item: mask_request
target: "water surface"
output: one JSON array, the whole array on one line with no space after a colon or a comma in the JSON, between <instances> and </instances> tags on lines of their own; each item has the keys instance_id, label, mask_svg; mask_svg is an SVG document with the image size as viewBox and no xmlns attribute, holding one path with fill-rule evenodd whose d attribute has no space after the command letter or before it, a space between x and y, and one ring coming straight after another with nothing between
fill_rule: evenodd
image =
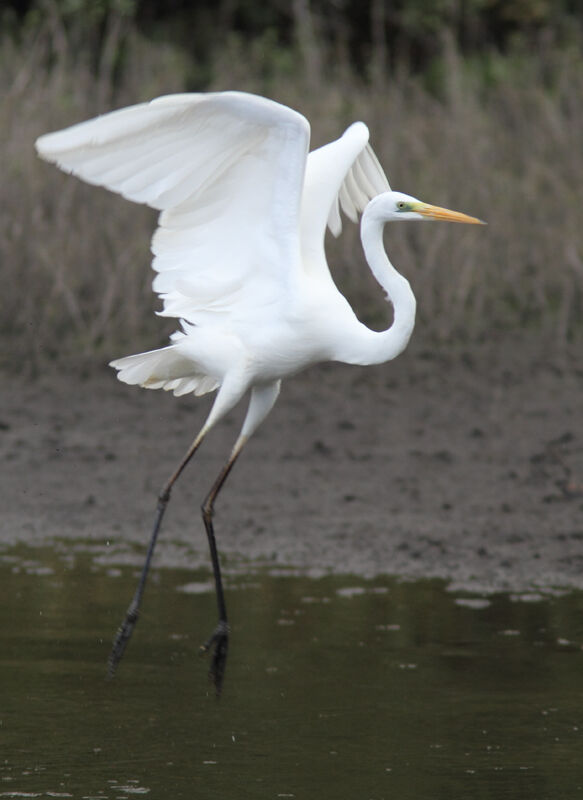
<instances>
[{"instance_id":1,"label":"water surface","mask_svg":"<svg viewBox=\"0 0 583 800\"><path fill-rule=\"evenodd\" d=\"M215 623L215 606L208 575L176 570L156 571L147 590L142 617L115 680L105 681L105 667L111 639L134 589L135 569L98 568L89 557L63 558L51 551L21 550L4 554L0 569L3 602L0 611L0 797L130 798L139 795L159 798L355 798L373 800L421 798L528 798L534 800L583 797L583 593L480 597L450 593L441 581L364 580L352 576L315 579L258 571L229 580L227 597L233 629L224 693L218 702L206 680L207 663L197 650Z\"/></svg>"}]
</instances>

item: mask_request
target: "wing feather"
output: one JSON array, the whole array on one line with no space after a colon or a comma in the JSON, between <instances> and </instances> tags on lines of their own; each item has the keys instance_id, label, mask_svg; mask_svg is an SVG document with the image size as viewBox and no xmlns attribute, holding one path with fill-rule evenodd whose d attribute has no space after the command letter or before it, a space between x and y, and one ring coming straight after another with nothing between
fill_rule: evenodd
<instances>
[{"instance_id":1,"label":"wing feather","mask_svg":"<svg viewBox=\"0 0 583 800\"><path fill-rule=\"evenodd\" d=\"M390 189L386 176L368 141L369 133L365 123L357 122L350 126L339 139L311 152L308 157L302 202L301 233L302 252L305 263L325 265L323 254L323 243L326 225L336 237L342 232L340 209L355 223L359 215L373 197Z\"/></svg>"},{"instance_id":2,"label":"wing feather","mask_svg":"<svg viewBox=\"0 0 583 800\"><path fill-rule=\"evenodd\" d=\"M352 205L355 210L363 211L370 199L370 195L366 191L366 186L359 179L359 175L356 168L358 162L356 160L347 174L343 186L345 186L348 194L352 202Z\"/></svg>"},{"instance_id":3,"label":"wing feather","mask_svg":"<svg viewBox=\"0 0 583 800\"><path fill-rule=\"evenodd\" d=\"M340 209L354 222L372 197L389 189L388 181L368 141L368 128L362 123L354 123L339 139L307 155L310 127L303 116L270 100L238 92L171 95L117 111L37 139L38 154L88 182L108 188L133 201L143 203L161 211L158 228L152 240L154 277L153 288L163 299L162 315L182 317L193 323L207 323L256 313L259 307L285 300L285 292L300 270L300 254L309 265L313 254L322 255L326 225L336 237L343 230Z\"/></svg>"},{"instance_id":4,"label":"wing feather","mask_svg":"<svg viewBox=\"0 0 583 800\"><path fill-rule=\"evenodd\" d=\"M273 101L240 92L171 95L117 111L39 138L36 145L40 156L92 184L103 186L133 201L143 203L161 211L158 229L153 238L154 288L164 299L163 315L183 317L191 322L212 322L216 315L234 317L256 313L257 306L285 300L285 292L300 271L299 229L302 188L309 141L309 125L302 115Z\"/></svg>"}]
</instances>

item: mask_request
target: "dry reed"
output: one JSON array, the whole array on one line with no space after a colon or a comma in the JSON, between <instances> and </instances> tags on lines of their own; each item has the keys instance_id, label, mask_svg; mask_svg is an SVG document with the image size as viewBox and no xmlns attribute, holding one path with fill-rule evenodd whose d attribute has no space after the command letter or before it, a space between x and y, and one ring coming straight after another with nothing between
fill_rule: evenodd
<instances>
[{"instance_id":1,"label":"dry reed","mask_svg":"<svg viewBox=\"0 0 583 800\"><path fill-rule=\"evenodd\" d=\"M262 93L303 111L312 124L314 146L336 137L354 119L364 119L371 129L372 141L394 188L482 217L490 223L487 229L440 225L390 225L386 238L389 255L411 281L419 301L418 337L442 341L487 339L494 332L527 329L532 336L544 336L562 346L576 335L580 323L583 292L583 229L577 194L583 180L583 113L579 99L583 93L583 66L569 51L521 58L509 67L512 79L488 82L461 63L453 47L449 48L439 93L428 91L420 78L404 74L377 76L367 84L353 74L347 62L337 62L333 73L301 51L280 51L268 40L249 46L232 37L207 66L209 90L234 88ZM0 195L0 258L4 274L1 325L4 365L39 365L58 357L100 360L162 343L169 329L151 314L157 303L151 294L148 243L155 221L153 213L63 175L36 159L32 143L37 136L110 109L187 88L197 65L186 54L166 44L144 40L129 20L111 14L104 32L97 64L84 52L79 40L48 2L44 21L18 37L5 35L0 42L0 132L4 164ZM387 311L364 263L356 227L348 223L340 242L329 242L329 258L335 277L367 321L377 324Z\"/></svg>"}]
</instances>

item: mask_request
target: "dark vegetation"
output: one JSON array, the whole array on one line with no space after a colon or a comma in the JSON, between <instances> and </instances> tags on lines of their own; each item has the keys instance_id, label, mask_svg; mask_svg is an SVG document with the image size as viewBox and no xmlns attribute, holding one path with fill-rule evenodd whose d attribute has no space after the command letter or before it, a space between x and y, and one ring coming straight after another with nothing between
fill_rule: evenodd
<instances>
[{"instance_id":1,"label":"dark vegetation","mask_svg":"<svg viewBox=\"0 0 583 800\"><path fill-rule=\"evenodd\" d=\"M109 110L171 92L239 89L267 95L302 111L312 123L314 147L336 137L355 118L367 121L375 148L393 187L487 219L488 230L441 225L390 226L386 243L393 260L411 281L420 303L417 336L423 341L474 342L509 333L538 337L562 350L579 335L583 301L583 231L580 195L583 178L583 13L575 0L400 0L295 0L265 3L250 0L194 3L183 0L39 0L5 5L0 22L0 132L4 165L0 191L0 259L4 277L0 333L5 364L37 367L56 357L99 361L164 342L170 329L152 314L157 302L151 293L148 242L156 220L153 213L63 175L36 159L32 143L38 135ZM386 307L364 264L356 227L348 223L339 242L330 240L328 251L334 275L363 318L373 325L384 322Z\"/></svg>"}]
</instances>

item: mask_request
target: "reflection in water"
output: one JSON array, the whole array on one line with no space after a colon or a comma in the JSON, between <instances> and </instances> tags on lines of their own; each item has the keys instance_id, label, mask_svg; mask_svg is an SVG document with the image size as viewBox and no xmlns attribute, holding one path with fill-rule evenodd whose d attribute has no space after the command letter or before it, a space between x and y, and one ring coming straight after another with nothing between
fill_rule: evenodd
<instances>
[{"instance_id":1,"label":"reflection in water","mask_svg":"<svg viewBox=\"0 0 583 800\"><path fill-rule=\"evenodd\" d=\"M114 682L104 680L111 638L134 585L133 570L99 570L89 562L64 562L48 552L6 555L1 563L0 658L0 797L126 798L141 795L178 798L363 798L367 800L422 798L583 798L582 742L583 722L583 593L480 597L454 595L440 582L363 581L354 577L314 580L257 573L230 583L229 596L233 633L224 695L219 702L206 682L206 664L197 649L216 613L207 575L161 569L147 591L142 619Z\"/></svg>"}]
</instances>

